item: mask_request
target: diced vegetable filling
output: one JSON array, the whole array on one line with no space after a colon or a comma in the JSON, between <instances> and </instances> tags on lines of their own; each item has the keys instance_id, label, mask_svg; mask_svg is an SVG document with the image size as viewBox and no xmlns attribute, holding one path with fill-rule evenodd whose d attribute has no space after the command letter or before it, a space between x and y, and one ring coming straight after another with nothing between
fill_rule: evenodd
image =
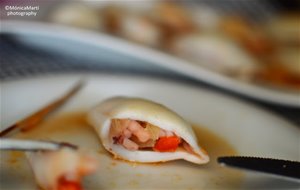
<instances>
[{"instance_id":1,"label":"diced vegetable filling","mask_svg":"<svg viewBox=\"0 0 300 190\"><path fill-rule=\"evenodd\" d=\"M186 142L171 131L167 131L160 128L147 122L133 120L127 119L112 119L110 130L110 139L112 139L113 143L122 145L125 149L133 151L143 149L147 149L160 152L172 152L176 151L178 147L182 147L187 151L193 153L192 148Z\"/></svg>"},{"instance_id":2,"label":"diced vegetable filling","mask_svg":"<svg viewBox=\"0 0 300 190\"><path fill-rule=\"evenodd\" d=\"M169 152L176 151L177 148L181 141L181 139L179 137L175 136L171 136L169 137L160 137L155 144L155 147L154 145L153 149L158 151L161 152Z\"/></svg>"},{"instance_id":3,"label":"diced vegetable filling","mask_svg":"<svg viewBox=\"0 0 300 190\"><path fill-rule=\"evenodd\" d=\"M58 179L58 183L57 190L83 190L81 185L79 181L77 180L71 180L66 178L66 176L62 176Z\"/></svg>"}]
</instances>

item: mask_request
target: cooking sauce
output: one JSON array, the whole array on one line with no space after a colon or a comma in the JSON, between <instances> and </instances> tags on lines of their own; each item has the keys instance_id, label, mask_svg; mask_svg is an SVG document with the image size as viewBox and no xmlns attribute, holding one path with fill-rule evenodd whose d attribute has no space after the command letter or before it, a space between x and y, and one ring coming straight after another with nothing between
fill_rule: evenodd
<instances>
[{"instance_id":1,"label":"cooking sauce","mask_svg":"<svg viewBox=\"0 0 300 190\"><path fill-rule=\"evenodd\" d=\"M239 153L224 139L205 128L198 125L193 125L195 133L199 141L199 145L207 151L211 160L208 164L202 165L198 165L181 160L157 164L147 164L131 163L113 159L113 156L106 151L102 146L100 141L94 129L90 126L86 120L86 113L76 112L61 114L49 118L34 129L25 133L19 134L15 137L23 139L36 139L62 141L72 143L81 147L81 148L91 150L99 156L100 164L99 172L94 175L89 177L89 183L85 184L86 189L94 189L100 185L102 189L121 189L126 187L131 188L141 188L156 189L158 188L169 189L175 186L180 189L226 189L237 188L242 182L243 176L241 171L225 168L217 164L216 157L224 155L236 155Z\"/></svg>"}]
</instances>

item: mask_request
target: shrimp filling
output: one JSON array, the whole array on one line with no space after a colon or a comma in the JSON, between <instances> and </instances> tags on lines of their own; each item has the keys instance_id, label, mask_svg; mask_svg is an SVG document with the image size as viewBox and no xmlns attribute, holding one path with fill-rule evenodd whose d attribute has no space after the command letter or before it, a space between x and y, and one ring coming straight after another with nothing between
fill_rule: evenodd
<instances>
[{"instance_id":1,"label":"shrimp filling","mask_svg":"<svg viewBox=\"0 0 300 190\"><path fill-rule=\"evenodd\" d=\"M189 144L175 134L171 131L167 131L160 128L147 122L140 121L128 119L112 119L111 123L110 132L110 138L114 144L122 145L125 149L133 151L144 149L142 150L151 150L161 152L172 152L176 151L178 147L182 147L187 152L193 153L192 149Z\"/></svg>"}]
</instances>

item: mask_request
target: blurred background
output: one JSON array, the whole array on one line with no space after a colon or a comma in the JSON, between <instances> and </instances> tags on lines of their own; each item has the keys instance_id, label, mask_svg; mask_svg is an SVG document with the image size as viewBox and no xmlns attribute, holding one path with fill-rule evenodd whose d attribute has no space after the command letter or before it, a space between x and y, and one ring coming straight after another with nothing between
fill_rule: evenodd
<instances>
[{"instance_id":1,"label":"blurred background","mask_svg":"<svg viewBox=\"0 0 300 190\"><path fill-rule=\"evenodd\" d=\"M299 93L300 87L300 15L300 0L288 0L284 1L276 0L215 0L185 1L90 1L87 0L77 1L3 1L1 3L1 20L8 20L35 21L73 27L108 35L182 59L207 70L235 80L269 89L295 93ZM42 49L30 47L16 42L7 35L2 34L0 42L1 67L0 76L2 80L44 73L52 73L80 71L122 73L132 73L140 75L157 76L169 78L182 81L228 94L266 108L279 114L299 124L299 109L270 104L244 96L193 78L164 68L154 68L148 65L136 65L132 67L129 62L120 63L88 59L68 54L68 56L58 51L50 52ZM31 11L16 10L12 6L27 6L38 7ZM20 15L22 11L29 15Z\"/></svg>"}]
</instances>

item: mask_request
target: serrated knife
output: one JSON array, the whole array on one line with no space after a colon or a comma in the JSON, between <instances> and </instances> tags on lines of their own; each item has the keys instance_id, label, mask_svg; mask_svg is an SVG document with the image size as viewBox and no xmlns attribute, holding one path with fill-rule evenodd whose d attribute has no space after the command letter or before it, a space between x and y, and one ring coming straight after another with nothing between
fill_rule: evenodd
<instances>
[{"instance_id":1,"label":"serrated knife","mask_svg":"<svg viewBox=\"0 0 300 190\"><path fill-rule=\"evenodd\" d=\"M268 174L272 174L273 176L282 177L285 179L293 181L300 183L300 162L294 161L268 158L250 157L236 156L228 156L224 157L218 157L217 159L218 163L224 166L234 167L236 168L250 170L264 173Z\"/></svg>"}]
</instances>

